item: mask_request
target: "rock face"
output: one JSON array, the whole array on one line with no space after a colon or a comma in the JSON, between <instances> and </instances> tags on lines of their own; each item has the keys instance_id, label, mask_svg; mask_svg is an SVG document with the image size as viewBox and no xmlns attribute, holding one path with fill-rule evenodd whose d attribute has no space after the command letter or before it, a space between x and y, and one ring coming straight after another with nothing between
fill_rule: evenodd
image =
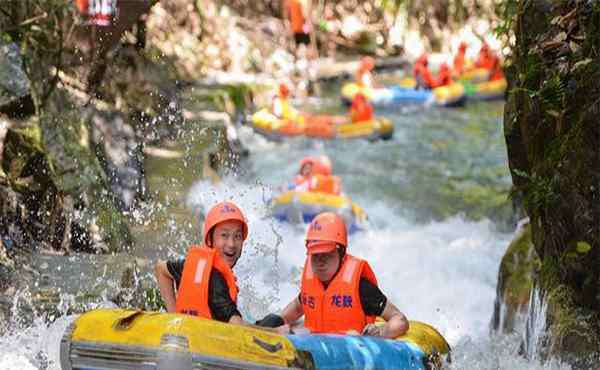
<instances>
[{"instance_id":1,"label":"rock face","mask_svg":"<svg viewBox=\"0 0 600 370\"><path fill-rule=\"evenodd\" d=\"M516 189L522 194L525 208L531 220L532 241L542 262L536 282L547 305L546 326L550 334L546 354L559 356L580 368L586 368L585 360L600 349L600 240L600 125L598 121L600 109L600 7L597 2L578 0L561 2L538 0L518 3L515 26L516 44L512 69L512 85L505 110L505 131L511 172Z\"/></svg>"},{"instance_id":2,"label":"rock face","mask_svg":"<svg viewBox=\"0 0 600 370\"><path fill-rule=\"evenodd\" d=\"M31 99L29 95L29 81L22 68L22 61L17 44L12 43L3 45L0 41L0 112L12 115L19 112L27 111L31 112L33 108Z\"/></svg>"},{"instance_id":3,"label":"rock face","mask_svg":"<svg viewBox=\"0 0 600 370\"><path fill-rule=\"evenodd\" d=\"M16 101L21 98L29 94L29 82L25 74L22 69L22 62L17 45L13 43L9 44L0 44L0 109L5 106Z\"/></svg>"},{"instance_id":4,"label":"rock face","mask_svg":"<svg viewBox=\"0 0 600 370\"><path fill-rule=\"evenodd\" d=\"M96 156L101 159L101 163L112 191L117 206L122 210L133 210L138 194L142 193L144 187L142 141L137 138L134 129L125 122L124 115L118 112L105 112L95 111L90 118L93 131L93 141L95 145Z\"/></svg>"},{"instance_id":5,"label":"rock face","mask_svg":"<svg viewBox=\"0 0 600 370\"><path fill-rule=\"evenodd\" d=\"M524 326L523 319L528 310L534 275L539 269L541 263L532 243L531 226L528 221L519 227L501 262L498 278L497 293L492 321L492 330L508 333L521 331Z\"/></svg>"}]
</instances>

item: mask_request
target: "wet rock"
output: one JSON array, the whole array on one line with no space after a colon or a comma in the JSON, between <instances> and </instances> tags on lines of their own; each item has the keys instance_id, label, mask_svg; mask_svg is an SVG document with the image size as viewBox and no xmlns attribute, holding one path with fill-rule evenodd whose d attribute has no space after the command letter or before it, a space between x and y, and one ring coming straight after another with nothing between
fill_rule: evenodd
<instances>
[{"instance_id":1,"label":"wet rock","mask_svg":"<svg viewBox=\"0 0 600 370\"><path fill-rule=\"evenodd\" d=\"M10 126L9 122L0 118L0 163L2 163L3 154L4 148L4 141L7 133ZM2 178L6 177L6 175L2 169L2 166L0 166L0 178Z\"/></svg>"},{"instance_id":2,"label":"wet rock","mask_svg":"<svg viewBox=\"0 0 600 370\"><path fill-rule=\"evenodd\" d=\"M508 333L518 332L522 329L525 322L534 276L541 263L533 244L531 237L531 227L528 220L521 223L501 262L498 278L497 292L492 320L492 330Z\"/></svg>"},{"instance_id":3,"label":"wet rock","mask_svg":"<svg viewBox=\"0 0 600 370\"><path fill-rule=\"evenodd\" d=\"M107 177L117 205L122 210L131 210L135 205L136 200L144 188L142 144L138 140L132 126L126 123L123 114L116 112L103 112L97 111L92 114L91 119L93 130L93 141L96 145L96 154L101 160L102 166Z\"/></svg>"},{"instance_id":4,"label":"wet rock","mask_svg":"<svg viewBox=\"0 0 600 370\"><path fill-rule=\"evenodd\" d=\"M60 212L55 213L56 217L64 227L57 226L55 230L62 231L62 235L71 239L63 244L70 244L72 250L96 253L121 250L132 242L125 217L116 206L112 191L108 188L109 182L98 159L90 145L88 124L78 111L67 109L69 105L65 103L62 110L55 108L58 113L45 114L40 120L43 143L47 155L54 165L50 175L56 190Z\"/></svg>"},{"instance_id":5,"label":"wet rock","mask_svg":"<svg viewBox=\"0 0 600 370\"><path fill-rule=\"evenodd\" d=\"M22 62L18 46L13 43L9 44L0 45L0 112L7 113L15 109L15 104L23 104L23 99L29 95L29 81L22 68Z\"/></svg>"},{"instance_id":6,"label":"wet rock","mask_svg":"<svg viewBox=\"0 0 600 370\"><path fill-rule=\"evenodd\" d=\"M599 35L597 12L586 14L584 1L562 2L537 0L524 3L515 20L515 47L513 51L514 88L509 89L505 125L509 161L516 190L522 192L525 210L531 219L532 240L542 260L535 282L547 304L547 314L544 321L548 334L548 350L540 358L557 357L580 369L580 360L598 352L600 345L600 284L600 252L600 210L596 188L599 181L600 168L598 158L599 137L597 108L600 94L597 43ZM528 322L532 325L536 324L536 317L529 315ZM575 51L570 49L572 41Z\"/></svg>"}]
</instances>

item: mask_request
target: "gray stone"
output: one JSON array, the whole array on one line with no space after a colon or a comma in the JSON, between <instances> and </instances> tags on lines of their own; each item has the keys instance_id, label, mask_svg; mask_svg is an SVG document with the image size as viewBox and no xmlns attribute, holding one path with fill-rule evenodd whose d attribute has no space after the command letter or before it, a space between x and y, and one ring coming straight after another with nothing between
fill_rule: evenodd
<instances>
[{"instance_id":1,"label":"gray stone","mask_svg":"<svg viewBox=\"0 0 600 370\"><path fill-rule=\"evenodd\" d=\"M0 45L0 107L10 104L29 94L29 81L22 67L22 60L20 55L18 46L14 43L8 44Z\"/></svg>"}]
</instances>

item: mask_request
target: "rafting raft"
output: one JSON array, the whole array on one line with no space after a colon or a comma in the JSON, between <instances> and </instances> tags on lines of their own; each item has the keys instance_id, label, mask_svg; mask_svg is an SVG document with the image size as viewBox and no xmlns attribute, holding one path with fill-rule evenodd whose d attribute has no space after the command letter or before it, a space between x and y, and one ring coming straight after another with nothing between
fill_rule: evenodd
<instances>
[{"instance_id":1,"label":"rafting raft","mask_svg":"<svg viewBox=\"0 0 600 370\"><path fill-rule=\"evenodd\" d=\"M450 348L444 338L432 327L421 322L411 321L408 333L394 340L360 336L330 335L280 335L251 327L234 325L187 315L117 309L97 309L83 314L65 331L60 346L60 363L63 370L183 370L216 369L238 370L245 369L327 369L331 370L346 369L427 370L440 367L443 358L449 356Z\"/></svg>"},{"instance_id":2,"label":"rafting raft","mask_svg":"<svg viewBox=\"0 0 600 370\"><path fill-rule=\"evenodd\" d=\"M310 223L315 216L324 212L333 212L339 214L344 220L348 228L348 232L351 233L365 229L367 222L367 216L363 209L351 200L348 196L326 193L325 192L301 191L290 190L275 196L270 202L272 216L281 221L292 223Z\"/></svg>"},{"instance_id":3,"label":"rafting raft","mask_svg":"<svg viewBox=\"0 0 600 370\"><path fill-rule=\"evenodd\" d=\"M400 85L389 87L373 88L361 86L355 83L347 83L342 88L341 94L342 100L345 104L349 104L357 93L361 93L366 96L373 105L377 107L384 107L398 105L416 104L431 105L446 107L457 106L463 104L466 98L464 86L459 83L455 83L429 90L425 89L417 89L404 85Z\"/></svg>"},{"instance_id":4,"label":"rafting raft","mask_svg":"<svg viewBox=\"0 0 600 370\"><path fill-rule=\"evenodd\" d=\"M279 118L273 114L267 109L262 109L253 114L251 120L251 124L254 131L272 140L280 140L287 137L292 137L301 136L318 139L334 140L335 139L364 139L375 140L380 139L385 140L390 139L393 135L394 128L392 123L388 120L382 117L376 118L372 120L359 122L351 122L346 117L322 115L300 115L295 119L283 119Z\"/></svg>"}]
</instances>

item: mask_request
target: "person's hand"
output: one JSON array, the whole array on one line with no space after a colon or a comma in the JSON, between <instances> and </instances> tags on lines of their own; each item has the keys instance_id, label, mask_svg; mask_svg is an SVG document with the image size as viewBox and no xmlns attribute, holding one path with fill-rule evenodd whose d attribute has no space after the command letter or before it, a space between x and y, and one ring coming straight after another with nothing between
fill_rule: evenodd
<instances>
[{"instance_id":1,"label":"person's hand","mask_svg":"<svg viewBox=\"0 0 600 370\"><path fill-rule=\"evenodd\" d=\"M375 336L379 337L383 336L383 328L384 327L373 324L367 324L364 328L362 332L362 335L369 336Z\"/></svg>"},{"instance_id":2,"label":"person's hand","mask_svg":"<svg viewBox=\"0 0 600 370\"><path fill-rule=\"evenodd\" d=\"M350 330L348 331L344 334L349 335L355 335L357 336L361 334L358 331L354 330Z\"/></svg>"},{"instance_id":3,"label":"person's hand","mask_svg":"<svg viewBox=\"0 0 600 370\"><path fill-rule=\"evenodd\" d=\"M287 334L291 334L291 329L289 325L287 324L283 324L285 325L280 326L276 328L275 328L277 333L283 335Z\"/></svg>"}]
</instances>

